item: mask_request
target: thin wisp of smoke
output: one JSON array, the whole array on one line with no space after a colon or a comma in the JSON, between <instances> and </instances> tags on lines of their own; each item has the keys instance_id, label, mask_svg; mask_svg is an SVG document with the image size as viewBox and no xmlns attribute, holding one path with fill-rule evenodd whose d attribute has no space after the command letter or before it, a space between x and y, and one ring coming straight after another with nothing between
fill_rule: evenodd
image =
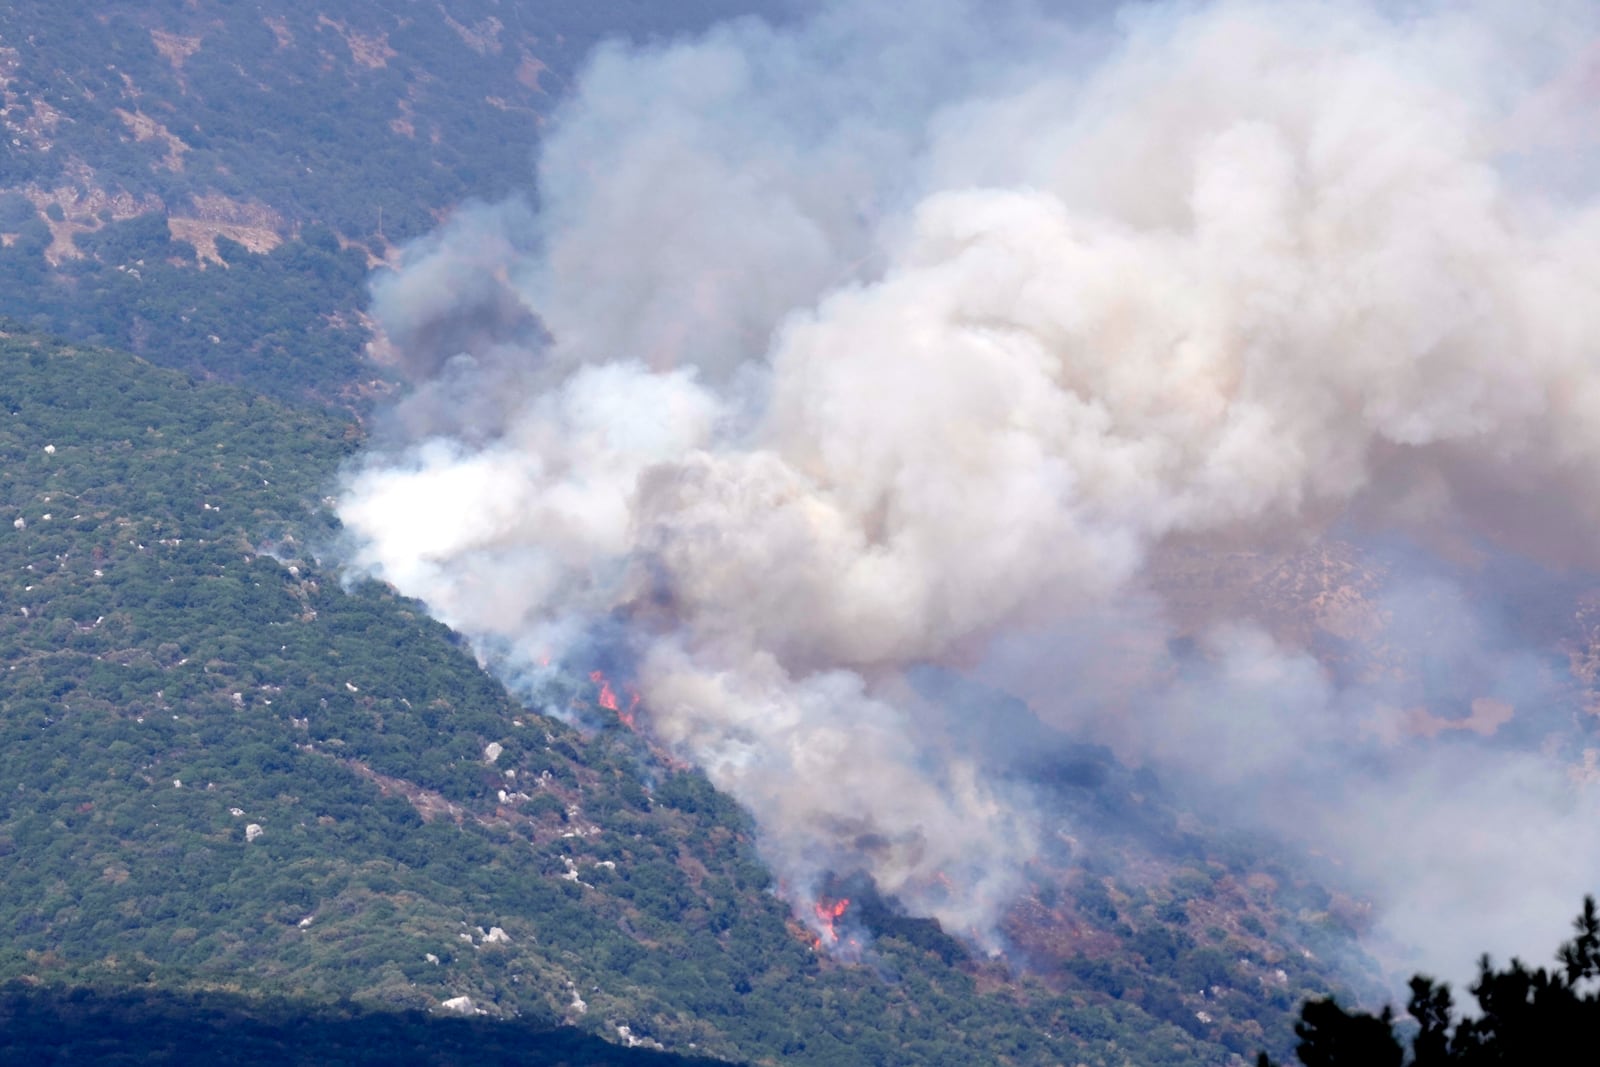
<instances>
[{"instance_id":1,"label":"thin wisp of smoke","mask_svg":"<svg viewBox=\"0 0 1600 1067\"><path fill-rule=\"evenodd\" d=\"M1078 25L1030 12L935 5L909 20L840 6L783 29L745 20L680 43L598 52L542 150L536 214L519 204L467 209L374 286L374 312L418 377L391 436L348 472L339 504L353 568L392 583L473 640L508 680L536 678L540 662L580 661L599 630L627 646L646 730L753 811L770 861L804 918L828 872L863 872L906 907L988 944L1041 832L1027 789L985 771L940 729L906 672L998 664L1048 721L1117 733L1132 754L1171 758L1172 724L1201 723L1219 781L1299 765L1302 750L1372 718L1313 658L1234 619L1210 620L1207 670L1126 680L1139 708L1054 672L1072 635L1116 632L1137 600L1148 636L1172 632L1151 562L1171 546L1206 537L1235 546L1306 542L1357 509L1375 527L1421 533L1450 526L1563 560L1587 560L1600 517L1600 444L1600 203L1568 174L1557 189L1526 177L1539 159L1572 157L1593 67L1594 13L1575 6L1512 22L1489 8L1386 15L1357 3L1151 5ZM1459 787L1430 807L1413 779L1367 777L1329 798L1348 829L1389 798L1445 813ZM1542 797L1528 809L1558 839L1576 800ZM1547 521L1500 522L1507 493ZM1598 873L1563 861L1560 885Z\"/></svg>"}]
</instances>

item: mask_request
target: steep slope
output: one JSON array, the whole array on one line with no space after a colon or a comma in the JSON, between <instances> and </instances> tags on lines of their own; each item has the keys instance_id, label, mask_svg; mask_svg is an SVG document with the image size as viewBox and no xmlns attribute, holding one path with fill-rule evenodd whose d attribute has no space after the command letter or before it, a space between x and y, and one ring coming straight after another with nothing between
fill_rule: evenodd
<instances>
[{"instance_id":1,"label":"steep slope","mask_svg":"<svg viewBox=\"0 0 1600 1067\"><path fill-rule=\"evenodd\" d=\"M1370 919L1368 904L1338 890L1340 873L1190 810L1155 777L1046 726L1001 693L972 689L975 750L1001 735L1032 762L993 761L1049 799L1054 834L1027 865L1029 888L1003 922L1007 959L986 961L932 922L908 918L848 871L832 886L838 931L866 947L838 958L819 951L774 896L747 819L728 799L634 735L580 663L540 697L574 727L516 704L422 608L371 585L345 589L317 556L339 536L318 499L361 433L348 423L263 402L255 393L361 406L394 383L366 358L365 278L462 200L523 188L538 130L592 44L608 34L647 37L705 24L742 6L468 2L446 5L103 6L82 26L48 4L14 4L0 13L0 309L38 328L245 385L251 393L208 387L102 351L8 331L0 358L0 504L0 671L1 977L243 991L425 1011L469 997L476 1011L770 1062L1234 1063L1261 1047L1285 1050L1294 1001L1352 980L1366 964L1345 958ZM1331 539L1279 552L1173 548L1152 578L1193 641L1214 618L1247 618L1343 683L1399 696L1379 727L1402 737L1457 739L1546 729L1471 672L1430 664L1421 638L1387 644L1383 554ZM1595 706L1596 595L1546 576L1519 607L1526 647L1570 656L1573 699ZM1418 612L1450 618L1448 596Z\"/></svg>"},{"instance_id":2,"label":"steep slope","mask_svg":"<svg viewBox=\"0 0 1600 1067\"><path fill-rule=\"evenodd\" d=\"M0 976L178 990L202 987L425 1011L467 996L476 1010L728 1057L800 1063L1224 1063L1259 1044L1285 1049L1287 1009L1302 992L1333 988L1327 964L1299 953L1300 922L1258 881L1252 900L1228 904L1261 860L1256 843L1230 853L1187 831L1149 778L1132 781L1103 750L1077 750L1039 768L1087 825L1126 844L1072 875L1081 855L1067 842L1040 860L1037 898L1018 911L1012 962L977 960L929 921L905 919L866 885L841 882L841 932L866 944L856 963L820 953L771 891L745 816L701 778L653 755L585 677L549 692L583 731L517 706L447 633L408 603L371 584L343 590L314 552L335 537L317 493L357 435L350 424L191 381L124 356L10 332L0 339L0 498L7 508L0 545L0 845L9 871L0 894Z\"/></svg>"}]
</instances>

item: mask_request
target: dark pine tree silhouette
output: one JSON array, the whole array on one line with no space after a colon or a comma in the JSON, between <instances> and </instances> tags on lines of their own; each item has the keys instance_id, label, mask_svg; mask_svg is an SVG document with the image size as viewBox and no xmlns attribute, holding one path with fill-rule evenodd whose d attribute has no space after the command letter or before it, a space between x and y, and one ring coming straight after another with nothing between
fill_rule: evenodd
<instances>
[{"instance_id":1,"label":"dark pine tree silhouette","mask_svg":"<svg viewBox=\"0 0 1600 1067\"><path fill-rule=\"evenodd\" d=\"M1600 1030L1600 920L1594 898L1588 896L1574 925L1578 935L1559 949L1557 969L1531 969L1515 958L1503 971L1494 969L1487 955L1480 960L1478 980L1469 988L1479 1006L1478 1018L1456 1020L1449 986L1420 975L1411 979L1408 1013L1417 1026L1408 1059L1395 1031L1393 1010L1387 1007L1379 1014L1346 1011L1331 998L1305 1003L1295 1030L1300 1040L1295 1053L1304 1067L1479 1067L1586 1062L1584 1050ZM1257 1060L1258 1067L1274 1067L1264 1052Z\"/></svg>"}]
</instances>

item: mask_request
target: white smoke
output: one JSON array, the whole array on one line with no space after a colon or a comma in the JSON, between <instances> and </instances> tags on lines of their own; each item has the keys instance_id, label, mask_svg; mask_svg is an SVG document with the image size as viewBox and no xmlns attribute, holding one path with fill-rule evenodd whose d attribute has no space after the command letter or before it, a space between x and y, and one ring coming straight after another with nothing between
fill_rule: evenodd
<instances>
[{"instance_id":1,"label":"white smoke","mask_svg":"<svg viewBox=\"0 0 1600 1067\"><path fill-rule=\"evenodd\" d=\"M586 652L596 630L623 633L650 730L754 811L770 858L802 909L824 871L864 870L910 907L986 939L1039 833L1027 801L983 779L971 758L930 730L903 672L921 663L972 664L1008 632L1103 617L1142 582L1152 550L1177 538L1310 536L1353 505L1410 528L1473 519L1491 536L1518 532L1489 514L1509 490L1524 494L1540 550L1592 557L1600 468L1600 216L1591 185L1534 181L1544 162L1579 154L1593 9L1556 6L1513 20L1490 8L1386 14L1358 3L1147 6L1079 26L1008 8L830 9L798 27L736 22L689 42L599 52L543 151L536 222L517 206L476 210L414 250L397 276L375 286L377 319L418 344L423 380L401 414L410 440L372 453L348 478L339 511L355 542L352 564L391 582L487 648L508 675ZM1224 628L1219 681L1153 701L1162 723L1202 704L1220 717L1245 677L1267 709L1326 682L1310 659ZM1318 691L1274 758L1334 731L1352 700Z\"/></svg>"}]
</instances>

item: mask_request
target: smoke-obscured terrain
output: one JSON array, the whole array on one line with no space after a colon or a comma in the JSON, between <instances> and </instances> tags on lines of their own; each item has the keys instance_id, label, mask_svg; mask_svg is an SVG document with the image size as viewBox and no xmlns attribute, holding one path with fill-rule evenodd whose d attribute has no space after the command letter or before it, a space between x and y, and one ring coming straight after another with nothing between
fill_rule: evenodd
<instances>
[{"instance_id":1,"label":"smoke-obscured terrain","mask_svg":"<svg viewBox=\"0 0 1600 1067\"><path fill-rule=\"evenodd\" d=\"M1597 883L1582 684L1553 652L1600 527L1600 212L1592 194L1596 20L1591 6L1370 9L1360 4L1155 5L1091 14L945 4L832 8L780 30L749 19L671 45L601 49L542 146L537 213L521 202L463 209L374 284L374 313L416 385L342 489L351 565L422 599L532 702L562 672L604 670L647 735L750 808L785 894L825 939L834 929L817 905L829 877L862 873L912 911L994 949L1036 858L1070 833L1038 769L1039 746L955 691L975 681L1026 699L1041 738L1092 738L1155 767L1214 816L1290 836L1329 858L1377 904L1376 943L1456 977L1478 951L1534 951L1558 939L1572 900Z\"/></svg>"}]
</instances>

